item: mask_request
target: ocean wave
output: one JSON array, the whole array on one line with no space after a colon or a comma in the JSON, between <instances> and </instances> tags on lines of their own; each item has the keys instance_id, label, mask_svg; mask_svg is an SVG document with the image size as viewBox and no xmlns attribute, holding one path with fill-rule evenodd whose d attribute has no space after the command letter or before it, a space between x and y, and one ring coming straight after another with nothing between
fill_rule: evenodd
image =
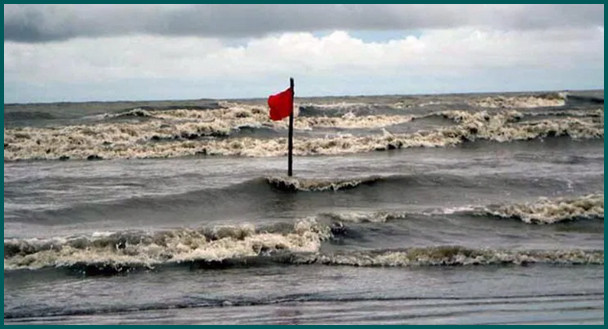
<instances>
[{"instance_id":1,"label":"ocean wave","mask_svg":"<svg viewBox=\"0 0 608 329\"><path fill-rule=\"evenodd\" d=\"M313 254L296 254L290 261L295 264L312 264L335 265L366 267L400 267L423 266L456 266L479 265L493 265L508 264L521 265L538 263L549 264L580 265L604 265L604 250L511 250L489 249L474 249L457 246L438 246L435 247L412 248L397 250L363 251L328 254L317 253Z\"/></svg>"},{"instance_id":2,"label":"ocean wave","mask_svg":"<svg viewBox=\"0 0 608 329\"><path fill-rule=\"evenodd\" d=\"M337 179L307 178L273 176L275 177L267 177L266 180L270 185L278 189L286 191L335 191L354 188L361 185L369 185L377 182L383 179L383 177L377 176L363 177L359 178Z\"/></svg>"},{"instance_id":3,"label":"ocean wave","mask_svg":"<svg viewBox=\"0 0 608 329\"><path fill-rule=\"evenodd\" d=\"M131 232L123 232L50 239L9 239L4 241L4 270L29 269L38 269L48 267L91 267L116 272L128 271L134 268L151 268L157 265L197 261L202 262L220 262L231 259L269 255L275 252L315 252L319 250L321 242L331 236L330 227L319 224L313 219L305 219L296 222L286 230L282 230L281 226L265 228L256 228L252 225L226 226L198 229L179 229L153 233Z\"/></svg>"},{"instance_id":4,"label":"ocean wave","mask_svg":"<svg viewBox=\"0 0 608 329\"><path fill-rule=\"evenodd\" d=\"M46 268L65 268L91 275L124 273L140 269L147 270L162 266L183 265L199 267L262 266L275 263L297 265L311 264L368 267L468 266L473 265L503 265L507 264L522 265L538 263L568 265L604 265L604 250L571 249L567 250L532 250L471 248L460 246L438 246L416 247L402 249L323 252L319 248L323 241L332 238L335 228L320 224L312 219L297 221L289 230L275 232L258 229L248 225L218 227L208 230L179 229L154 233L113 233L96 236L47 239L5 240L4 271L35 270Z\"/></svg>"},{"instance_id":5,"label":"ocean wave","mask_svg":"<svg viewBox=\"0 0 608 329\"><path fill-rule=\"evenodd\" d=\"M545 111L546 110L534 112L530 111L525 113L525 117L530 117L532 118L540 116L545 116L568 117L588 117L603 118L604 114L604 108L597 109L583 110L577 110Z\"/></svg>"},{"instance_id":6,"label":"ocean wave","mask_svg":"<svg viewBox=\"0 0 608 329\"><path fill-rule=\"evenodd\" d=\"M513 96L515 97L498 96L481 98L470 102L471 105L486 108L527 108L550 107L564 106L566 104L567 94L565 93L548 93L550 94L531 96Z\"/></svg>"},{"instance_id":7,"label":"ocean wave","mask_svg":"<svg viewBox=\"0 0 608 329\"><path fill-rule=\"evenodd\" d=\"M227 108L215 110L202 111L183 109L156 112L149 115L152 117L172 121L212 122L222 123L229 128L241 125L249 124L250 125L261 124L280 129L288 129L288 120L270 121L266 108L256 106L239 104L226 104ZM359 116L349 112L337 117L320 116L306 117L300 117L297 105L294 109L294 116L298 118L294 123L294 128L298 130L310 130L316 128L341 128L346 129L369 128L378 128L408 122L415 118L414 116L396 115L367 115Z\"/></svg>"},{"instance_id":8,"label":"ocean wave","mask_svg":"<svg viewBox=\"0 0 608 329\"><path fill-rule=\"evenodd\" d=\"M323 213L319 215L319 218L326 218L334 222L367 223L384 223L391 220L405 219L412 215L420 214L404 211L375 211L371 212L367 211L344 211L342 212L337 212Z\"/></svg>"},{"instance_id":9,"label":"ocean wave","mask_svg":"<svg viewBox=\"0 0 608 329\"><path fill-rule=\"evenodd\" d=\"M5 160L46 159L86 159L93 155L104 159L117 158L166 157L193 155L191 141L209 142L212 150L215 143L205 140L209 138L226 137L242 129L258 129L267 128L277 130L288 129L287 121L270 121L266 109L250 106L234 106L230 108L211 110L172 110L151 112L141 109L136 109L110 115L111 118L146 117L144 122L106 122L89 125L77 125L47 128L37 128L29 127L4 129ZM414 116L356 116L352 114L346 114L341 117L317 117L299 118L295 123L295 130L311 130L315 128L338 128L349 129L378 128L411 121ZM217 148L224 149L210 152L216 154L235 153L227 150L238 148L238 144L219 144Z\"/></svg>"},{"instance_id":10,"label":"ocean wave","mask_svg":"<svg viewBox=\"0 0 608 329\"><path fill-rule=\"evenodd\" d=\"M153 115L150 111L140 108L135 108L126 111L115 113L107 113L102 116L104 118L114 118L133 117L152 117Z\"/></svg>"},{"instance_id":11,"label":"ocean wave","mask_svg":"<svg viewBox=\"0 0 608 329\"><path fill-rule=\"evenodd\" d=\"M603 113L600 121L595 118L575 118L531 121L519 122L524 115L520 112L511 110L508 111L491 114L484 111L475 113L460 111L448 111L442 112L443 116L456 122L460 125L454 129L449 128L445 129L461 134L462 139L470 140L481 139L502 142L521 140L528 140L538 138L558 136L569 136L576 139L591 138L599 138L603 137Z\"/></svg>"},{"instance_id":12,"label":"ocean wave","mask_svg":"<svg viewBox=\"0 0 608 329\"><path fill-rule=\"evenodd\" d=\"M591 95L577 95L571 94L567 95L568 99L571 100L587 103L598 104L604 104L604 101L603 92L602 90L601 95L601 96L596 94L595 96Z\"/></svg>"},{"instance_id":13,"label":"ocean wave","mask_svg":"<svg viewBox=\"0 0 608 329\"><path fill-rule=\"evenodd\" d=\"M454 146L468 141L485 140L504 142L559 136L568 136L575 139L596 138L603 138L603 120L583 119L567 119L532 121L517 123L518 113L502 113L491 115L484 112L472 114L467 112L451 111L443 114L457 122L458 126L441 128L436 130L422 131L410 134L392 134L385 130L382 135L356 136L347 134L322 138L299 138L294 141L294 155L333 155L359 153L417 147L439 147ZM273 156L281 156L286 154L286 138L280 138L263 141L251 138L244 138L232 140L210 141L198 147L205 148L206 154L248 156L254 157ZM196 149L196 144L189 146Z\"/></svg>"},{"instance_id":14,"label":"ocean wave","mask_svg":"<svg viewBox=\"0 0 608 329\"><path fill-rule=\"evenodd\" d=\"M413 108L422 108L432 106L439 107L437 106L453 105L454 101L433 99L434 100L424 99L418 99L410 97L406 99L402 97L395 97L392 99L384 99L380 98L374 99L367 97L368 102L352 101L339 101L328 103L317 102L313 103L307 102L297 104L302 111L302 116L317 116L321 115L338 116L347 113L355 113L358 115L386 113L392 113Z\"/></svg>"},{"instance_id":15,"label":"ocean wave","mask_svg":"<svg viewBox=\"0 0 608 329\"><path fill-rule=\"evenodd\" d=\"M537 201L527 203L485 207L477 208L470 211L475 214L488 215L503 218L511 218L520 220L526 223L535 224L549 224L580 219L604 219L604 194L592 194L576 198L562 198L552 199L542 198Z\"/></svg>"},{"instance_id":16,"label":"ocean wave","mask_svg":"<svg viewBox=\"0 0 608 329\"><path fill-rule=\"evenodd\" d=\"M486 216L521 220L521 221L528 224L550 224L585 219L604 219L604 194L591 194L585 196L566 198L541 198L537 201L518 204L475 206L471 205L413 211L414 210L395 210L361 211L351 210L347 211L322 213L318 217L335 222L360 223L383 223L394 220L401 220L416 216L460 215ZM406 176L384 178L385 181L395 181L407 179ZM415 179L410 183L416 183Z\"/></svg>"},{"instance_id":17,"label":"ocean wave","mask_svg":"<svg viewBox=\"0 0 608 329\"><path fill-rule=\"evenodd\" d=\"M186 110L172 110L175 117L198 115L198 121L182 121L174 119L170 125L161 119L135 123L118 123L87 126L73 126L58 128L20 128L4 130L4 161L32 159L94 159L176 157L201 154L251 157L282 156L286 154L287 138L262 139L249 137L233 138L215 138L229 135L232 129L239 126L257 125L239 111L217 110L201 111L191 114ZM515 110L495 113L455 111L444 111L439 114L455 122L455 126L406 134L392 134L385 130L382 134L360 136L341 134L323 137L302 137L294 139L294 155L328 155L347 154L415 147L443 147L457 145L467 141L484 140L504 142L559 136L568 136L575 139L590 138L604 138L603 118L567 118L519 122L523 115ZM398 123L397 119L387 117L356 119L349 116L340 119L310 118L301 125L310 124L320 126L324 124L353 127L359 124L369 126L371 121L383 125L389 122ZM205 121L210 112L220 112L213 120ZM279 122L270 127L278 128L287 123ZM411 117L402 117L402 120L411 120ZM339 125L336 120L344 120ZM166 140L160 144L156 140ZM222 116L231 117L222 120Z\"/></svg>"},{"instance_id":18,"label":"ocean wave","mask_svg":"<svg viewBox=\"0 0 608 329\"><path fill-rule=\"evenodd\" d=\"M268 176L253 177L247 180L230 183L216 182L211 186L180 193L161 195L145 195L115 198L111 200L86 200L77 203L43 209L30 209L20 211L18 221L28 223L39 223L70 224L70 218L86 218L90 220L106 220L110 218L125 218L130 210L145 209L175 209L184 211L196 208L204 208L222 217L235 215L239 212L225 205L241 204L244 199L248 200L243 206L247 209L254 210L256 204L270 200L290 198L287 194L302 193L305 199L312 197L316 202L324 199L323 194L347 192L352 195L359 195L375 191L379 193L398 193L405 188L444 186L462 187L477 186L478 183L469 178L449 175L419 174L411 175L385 175L355 176L335 178ZM497 183L497 177L475 177L474 179L490 183ZM516 180L500 180L506 184L521 184ZM222 204L217 204L217 198L222 198ZM319 194L316 198L313 194Z\"/></svg>"},{"instance_id":19,"label":"ocean wave","mask_svg":"<svg viewBox=\"0 0 608 329\"><path fill-rule=\"evenodd\" d=\"M367 108L375 105L374 104L359 102L350 102L340 101L342 102L324 103L301 103L297 105L302 108L325 109L330 109L347 110L351 110L359 108Z\"/></svg>"}]
</instances>

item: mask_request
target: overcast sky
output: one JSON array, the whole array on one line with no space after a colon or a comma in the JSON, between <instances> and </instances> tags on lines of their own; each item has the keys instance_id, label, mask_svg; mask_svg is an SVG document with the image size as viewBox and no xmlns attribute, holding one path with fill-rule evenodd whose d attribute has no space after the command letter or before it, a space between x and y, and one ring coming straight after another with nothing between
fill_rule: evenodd
<instances>
[{"instance_id":1,"label":"overcast sky","mask_svg":"<svg viewBox=\"0 0 608 329\"><path fill-rule=\"evenodd\" d=\"M263 97L287 87L289 76L296 78L296 94L300 96L328 95L393 94L581 89L604 88L604 9L601 5L4 5L4 103L23 102L224 98Z\"/></svg>"}]
</instances>

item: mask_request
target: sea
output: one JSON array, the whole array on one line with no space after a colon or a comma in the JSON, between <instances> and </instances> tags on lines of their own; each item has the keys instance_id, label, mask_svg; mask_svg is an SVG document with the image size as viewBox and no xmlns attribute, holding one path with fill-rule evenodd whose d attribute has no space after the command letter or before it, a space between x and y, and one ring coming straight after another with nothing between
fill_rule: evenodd
<instances>
[{"instance_id":1,"label":"sea","mask_svg":"<svg viewBox=\"0 0 608 329\"><path fill-rule=\"evenodd\" d=\"M293 150L293 176L287 176L288 120L270 121L266 99L4 104L4 324L604 324L604 90L466 94L327 97L298 97L296 89Z\"/></svg>"}]
</instances>

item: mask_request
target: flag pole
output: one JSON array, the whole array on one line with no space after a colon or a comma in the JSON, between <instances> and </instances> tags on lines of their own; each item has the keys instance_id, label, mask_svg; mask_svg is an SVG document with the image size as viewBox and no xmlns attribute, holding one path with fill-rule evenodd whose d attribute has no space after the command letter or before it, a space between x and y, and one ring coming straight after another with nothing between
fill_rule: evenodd
<instances>
[{"instance_id":1,"label":"flag pole","mask_svg":"<svg viewBox=\"0 0 608 329\"><path fill-rule=\"evenodd\" d=\"M291 111L289 119L288 145L288 176L291 177L292 175L292 159L293 139L293 133L294 111L294 101L293 99L295 94L294 89L294 82L293 78L290 78L290 89L292 94L291 101Z\"/></svg>"}]
</instances>

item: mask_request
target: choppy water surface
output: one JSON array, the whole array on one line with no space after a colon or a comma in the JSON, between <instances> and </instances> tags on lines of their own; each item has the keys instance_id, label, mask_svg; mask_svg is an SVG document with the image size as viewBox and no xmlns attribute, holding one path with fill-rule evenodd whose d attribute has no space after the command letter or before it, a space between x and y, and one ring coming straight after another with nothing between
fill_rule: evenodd
<instances>
[{"instance_id":1,"label":"choppy water surface","mask_svg":"<svg viewBox=\"0 0 608 329\"><path fill-rule=\"evenodd\" d=\"M604 233L604 142L603 91L583 92L416 96L391 96L296 99L294 178L285 177L287 122L270 122L264 100L5 105L4 152L4 323L50 323L355 324L452 324L572 323L603 324Z\"/></svg>"}]
</instances>

